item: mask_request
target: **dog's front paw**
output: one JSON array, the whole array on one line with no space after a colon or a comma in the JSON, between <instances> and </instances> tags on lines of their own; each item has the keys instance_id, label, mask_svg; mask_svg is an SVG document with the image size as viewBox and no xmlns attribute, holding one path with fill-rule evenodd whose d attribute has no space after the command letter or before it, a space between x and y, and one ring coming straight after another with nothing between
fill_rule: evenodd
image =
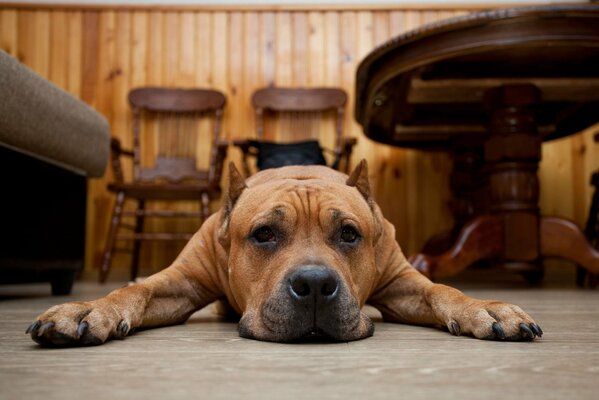
<instances>
[{"instance_id":1,"label":"dog's front paw","mask_svg":"<svg viewBox=\"0 0 599 400\"><path fill-rule=\"evenodd\" d=\"M518 341L529 341L535 338L543 336L543 331L530 316L517 306L501 302L491 301L475 301L462 309L454 315L447 323L447 327L450 333L455 335L468 334L480 339L493 340Z\"/></svg>"},{"instance_id":2,"label":"dog's front paw","mask_svg":"<svg viewBox=\"0 0 599 400\"><path fill-rule=\"evenodd\" d=\"M31 335L33 340L43 346L51 347L99 345L111 338L123 338L129 333L130 324L119 316L114 307L104 307L93 302L72 302L52 307L42 314L27 328L26 333Z\"/></svg>"}]
</instances>

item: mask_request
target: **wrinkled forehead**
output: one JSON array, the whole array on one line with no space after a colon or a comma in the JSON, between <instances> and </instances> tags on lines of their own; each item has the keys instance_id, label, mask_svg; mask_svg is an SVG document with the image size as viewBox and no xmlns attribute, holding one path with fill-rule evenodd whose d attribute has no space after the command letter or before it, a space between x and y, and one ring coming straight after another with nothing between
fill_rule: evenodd
<instances>
[{"instance_id":1,"label":"wrinkled forehead","mask_svg":"<svg viewBox=\"0 0 599 400\"><path fill-rule=\"evenodd\" d=\"M355 188L342 183L319 179L299 179L287 178L264 183L254 186L249 186L242 194L232 212L232 222L239 221L253 221L257 219L268 218L276 219L317 218L335 219L344 218L371 220L371 211L367 203Z\"/></svg>"}]
</instances>

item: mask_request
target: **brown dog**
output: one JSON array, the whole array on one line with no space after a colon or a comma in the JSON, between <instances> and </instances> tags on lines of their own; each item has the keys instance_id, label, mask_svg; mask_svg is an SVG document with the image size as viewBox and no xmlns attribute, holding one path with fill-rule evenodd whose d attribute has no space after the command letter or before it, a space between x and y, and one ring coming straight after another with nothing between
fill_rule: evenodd
<instances>
[{"instance_id":1,"label":"brown dog","mask_svg":"<svg viewBox=\"0 0 599 400\"><path fill-rule=\"evenodd\" d=\"M68 303L53 307L38 317L27 331L36 342L47 346L97 345L113 338L122 338L135 328L161 326L183 322L195 311L218 299L225 299L240 316L239 331L241 336L265 341L288 342L312 336L320 336L338 341L358 340L373 335L374 323L360 310L366 302L379 309L386 321L445 327L454 335L466 334L483 339L510 340L531 340L542 335L540 327L520 307L496 301L477 300L466 296L458 290L431 282L408 263L395 239L394 228L382 215L370 194L366 162L362 161L350 177L325 167L289 167L263 171L245 181L231 164L229 191L222 209L206 221L170 267L148 278L142 283L116 290L105 297L94 301Z\"/></svg>"}]
</instances>

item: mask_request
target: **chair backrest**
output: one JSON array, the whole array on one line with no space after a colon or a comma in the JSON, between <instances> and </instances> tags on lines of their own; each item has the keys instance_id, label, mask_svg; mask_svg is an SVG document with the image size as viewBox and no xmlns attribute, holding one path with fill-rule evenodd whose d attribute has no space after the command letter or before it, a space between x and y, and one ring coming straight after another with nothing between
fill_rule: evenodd
<instances>
[{"instance_id":1,"label":"chair backrest","mask_svg":"<svg viewBox=\"0 0 599 400\"><path fill-rule=\"evenodd\" d=\"M220 91L205 89L190 89L147 87L142 87L131 90L128 97L133 113L133 158L134 180L145 182L160 180L175 182L190 180L207 180L213 182L221 180L216 167L216 142L219 138L223 111L226 101L225 97ZM208 167L202 170L197 167L198 162L197 151L200 146L210 146ZM201 140L203 131L212 131L211 137L207 140Z\"/></svg>"},{"instance_id":2,"label":"chair backrest","mask_svg":"<svg viewBox=\"0 0 599 400\"><path fill-rule=\"evenodd\" d=\"M256 134L258 140L270 139L265 132L267 124L265 116L269 114L276 114L278 119L274 123L278 124L277 130L281 131L278 138L287 141L295 141L310 137L320 139L319 131L325 113L329 112L335 113L335 152L339 152L343 130L344 115L347 98L346 92L338 88L296 88L271 87L256 90L252 97L252 102L255 112Z\"/></svg>"}]
</instances>

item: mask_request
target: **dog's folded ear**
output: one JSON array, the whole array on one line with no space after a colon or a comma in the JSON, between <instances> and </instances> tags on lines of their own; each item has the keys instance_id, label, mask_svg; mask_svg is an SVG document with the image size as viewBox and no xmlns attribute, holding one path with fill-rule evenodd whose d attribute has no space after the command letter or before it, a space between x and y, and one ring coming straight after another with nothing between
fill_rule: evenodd
<instances>
[{"instance_id":1,"label":"dog's folded ear","mask_svg":"<svg viewBox=\"0 0 599 400\"><path fill-rule=\"evenodd\" d=\"M241 174L238 170L233 162L229 162L229 183L227 192L224 201L225 212L229 215L234 205L243 192L247 187L245 180Z\"/></svg>"},{"instance_id":2,"label":"dog's folded ear","mask_svg":"<svg viewBox=\"0 0 599 400\"><path fill-rule=\"evenodd\" d=\"M219 234L222 242L227 236L228 226L231 212L235 204L243 192L247 187L245 180L232 161L229 164L229 185L224 197L221 226Z\"/></svg>"},{"instance_id":3,"label":"dog's folded ear","mask_svg":"<svg viewBox=\"0 0 599 400\"><path fill-rule=\"evenodd\" d=\"M372 210L376 226L375 235L375 242L378 241L382 234L384 227L384 219L379 208L371 195L371 190L368 175L368 167L366 159L362 159L350 175L346 181L346 185L355 187L364 198Z\"/></svg>"},{"instance_id":4,"label":"dog's folded ear","mask_svg":"<svg viewBox=\"0 0 599 400\"><path fill-rule=\"evenodd\" d=\"M371 204L370 186L368 176L368 168L366 160L363 158L350 175L346 182L347 185L356 187L368 203Z\"/></svg>"}]
</instances>

